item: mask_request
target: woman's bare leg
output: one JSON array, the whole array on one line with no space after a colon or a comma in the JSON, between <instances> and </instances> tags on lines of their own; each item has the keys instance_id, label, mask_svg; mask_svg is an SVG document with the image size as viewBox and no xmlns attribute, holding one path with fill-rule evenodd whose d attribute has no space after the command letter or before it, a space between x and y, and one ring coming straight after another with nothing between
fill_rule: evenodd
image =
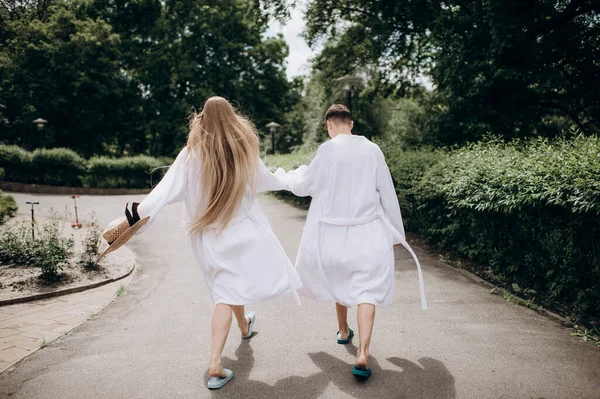
<instances>
[{"instance_id":1,"label":"woman's bare leg","mask_svg":"<svg viewBox=\"0 0 600 399\"><path fill-rule=\"evenodd\" d=\"M347 339L349 335L349 328L347 320L347 315L348 309L346 306L336 303L336 310L338 322L338 330L340 334L339 339Z\"/></svg>"},{"instance_id":2,"label":"woman's bare leg","mask_svg":"<svg viewBox=\"0 0 600 399\"><path fill-rule=\"evenodd\" d=\"M357 354L356 365L359 366L367 367L369 355L369 348L375 316L375 306L367 303L358 304L358 325L360 342Z\"/></svg>"},{"instance_id":3,"label":"woman's bare leg","mask_svg":"<svg viewBox=\"0 0 600 399\"><path fill-rule=\"evenodd\" d=\"M227 377L227 376L221 363L222 354L231 325L232 319L232 307L229 305L220 303L215 306L212 322L212 339L210 363L209 375L212 377Z\"/></svg>"},{"instance_id":4,"label":"woman's bare leg","mask_svg":"<svg viewBox=\"0 0 600 399\"><path fill-rule=\"evenodd\" d=\"M248 335L249 325L250 319L245 316L245 306L241 305L232 305L231 307L235 316L242 336Z\"/></svg>"}]
</instances>

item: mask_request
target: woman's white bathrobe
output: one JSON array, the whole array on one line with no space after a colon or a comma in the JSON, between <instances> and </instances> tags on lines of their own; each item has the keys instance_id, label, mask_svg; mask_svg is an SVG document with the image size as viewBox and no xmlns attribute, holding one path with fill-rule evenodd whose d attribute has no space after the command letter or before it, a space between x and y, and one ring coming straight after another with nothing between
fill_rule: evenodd
<instances>
[{"instance_id":1,"label":"woman's white bathrobe","mask_svg":"<svg viewBox=\"0 0 600 399\"><path fill-rule=\"evenodd\" d=\"M409 250L417 263L422 307L426 308L421 269L416 257L406 242L404 229L398 201L391 176L380 148L363 136L339 135L320 146L315 157L308 167L303 166L286 174L290 191L299 196L313 196L295 265L304 286L298 291L302 295L319 301L336 302L349 306L365 303L383 306L392 304L394 291L394 244L401 244Z\"/></svg>"},{"instance_id":2,"label":"woman's white bathrobe","mask_svg":"<svg viewBox=\"0 0 600 399\"><path fill-rule=\"evenodd\" d=\"M259 192L283 189L287 188L284 171L280 170L273 175L258 158L259 165L255 193L247 192L240 208L222 232L218 233L216 229L209 228L198 234L188 234L188 240L194 256L202 270L207 289L215 304L245 305L250 303L268 300L282 294L293 293L298 304L299 300L296 290L302 285L290 261L272 230L254 195ZM193 221L202 198L201 181L201 164L198 156L190 157L187 149L183 149L162 180L140 204L138 210L140 217L150 216L150 221L138 232L140 233L150 227L163 207L175 202L183 201L184 207L183 221L187 223Z\"/></svg>"}]
</instances>

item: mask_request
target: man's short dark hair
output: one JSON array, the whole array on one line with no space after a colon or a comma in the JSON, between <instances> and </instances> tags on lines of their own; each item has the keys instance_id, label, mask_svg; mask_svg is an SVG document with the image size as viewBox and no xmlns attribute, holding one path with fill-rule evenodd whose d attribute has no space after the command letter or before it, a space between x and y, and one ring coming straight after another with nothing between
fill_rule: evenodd
<instances>
[{"instance_id":1,"label":"man's short dark hair","mask_svg":"<svg viewBox=\"0 0 600 399\"><path fill-rule=\"evenodd\" d=\"M325 114L325 121L336 119L341 120L339 121L350 123L352 119L351 118L351 114L349 108L342 104L334 104L328 108Z\"/></svg>"}]
</instances>

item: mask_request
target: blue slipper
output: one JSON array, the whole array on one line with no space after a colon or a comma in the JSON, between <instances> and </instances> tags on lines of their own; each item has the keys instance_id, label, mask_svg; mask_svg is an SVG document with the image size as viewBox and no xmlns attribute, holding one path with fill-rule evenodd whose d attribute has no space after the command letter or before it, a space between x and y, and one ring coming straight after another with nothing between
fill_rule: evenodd
<instances>
[{"instance_id":1,"label":"blue slipper","mask_svg":"<svg viewBox=\"0 0 600 399\"><path fill-rule=\"evenodd\" d=\"M247 334L242 336L242 339L248 339L252 337L253 329L254 323L255 325L256 316L254 312L249 312L244 315L250 320L249 323L248 332Z\"/></svg>"},{"instance_id":2,"label":"blue slipper","mask_svg":"<svg viewBox=\"0 0 600 399\"><path fill-rule=\"evenodd\" d=\"M208 385L207 385L209 389L217 389L222 388L225 384L231 380L233 376L233 372L232 371L228 369L224 369L224 370L227 375L228 376L224 378L220 377L213 377L208 381Z\"/></svg>"},{"instance_id":3,"label":"blue slipper","mask_svg":"<svg viewBox=\"0 0 600 399\"><path fill-rule=\"evenodd\" d=\"M337 343L340 344L346 344L350 343L354 335L354 333L352 329L349 329L349 334L347 338L345 339L340 339L340 334L338 330L337 334Z\"/></svg>"},{"instance_id":4,"label":"blue slipper","mask_svg":"<svg viewBox=\"0 0 600 399\"><path fill-rule=\"evenodd\" d=\"M355 364L352 371L353 375L361 377L366 378L370 377L372 372L371 368L366 368L363 366L359 366L358 368Z\"/></svg>"}]
</instances>

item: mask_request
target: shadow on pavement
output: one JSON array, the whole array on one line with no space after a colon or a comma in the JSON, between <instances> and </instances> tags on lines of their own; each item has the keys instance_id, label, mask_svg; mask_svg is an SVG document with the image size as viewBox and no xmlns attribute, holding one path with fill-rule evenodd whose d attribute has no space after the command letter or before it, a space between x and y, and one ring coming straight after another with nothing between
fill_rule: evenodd
<instances>
[{"instance_id":1,"label":"shadow on pavement","mask_svg":"<svg viewBox=\"0 0 600 399\"><path fill-rule=\"evenodd\" d=\"M417 363L397 357L390 357L385 360L402 370L397 370L382 369L377 359L371 356L368 364L374 372L368 380L357 379L351 374L352 364L336 358L324 352L309 354L315 365L321 369L339 390L355 398L371 397L376 398L400 398L447 399L456 398L455 380L443 363L435 359L429 358L420 358ZM357 347L352 343L344 346L352 356L356 356Z\"/></svg>"},{"instance_id":2,"label":"shadow on pavement","mask_svg":"<svg viewBox=\"0 0 600 399\"><path fill-rule=\"evenodd\" d=\"M398 398L449 399L456 398L455 380L442 362L431 358L422 358L416 363L397 357L388 357L387 361L401 370L384 370L376 359L371 356L370 365L374 373L368 380L359 380L350 373L353 365L324 352L307 354L321 371L307 377L291 376L280 380L273 386L259 381L249 380L249 376L254 364L253 350L248 340L243 340L236 352L237 361L227 358L222 359L224 367L234 370L234 379L220 390L211 391L212 397L247 397L292 398L317 398L322 395L331 381L341 391L352 397L359 398L371 397L376 398ZM357 348L353 345L346 345L347 351L355 356ZM204 380L208 380L207 372Z\"/></svg>"},{"instance_id":3,"label":"shadow on pavement","mask_svg":"<svg viewBox=\"0 0 600 399\"><path fill-rule=\"evenodd\" d=\"M226 398L232 398L236 397L245 398L251 397L262 398L270 398L274 399L279 398L317 398L323 393L330 381L329 377L324 373L320 372L307 377L291 376L280 380L273 386L261 381L249 380L249 376L254 364L254 359L253 350L250 344L250 340L243 340L235 353L237 360L233 360L226 357L223 360L223 367L231 369L234 373L234 378L225 386L218 390L211 391L211 397L217 398L221 397ZM205 373L205 381L208 381L208 373Z\"/></svg>"}]
</instances>

